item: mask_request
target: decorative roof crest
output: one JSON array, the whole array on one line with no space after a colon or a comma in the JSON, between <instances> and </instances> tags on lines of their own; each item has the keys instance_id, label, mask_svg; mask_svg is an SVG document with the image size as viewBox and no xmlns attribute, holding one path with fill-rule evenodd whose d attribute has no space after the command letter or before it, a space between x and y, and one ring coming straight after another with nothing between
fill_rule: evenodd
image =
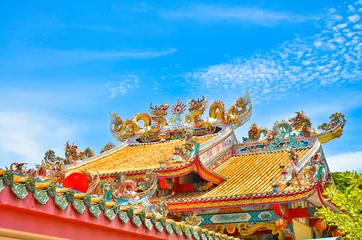
<instances>
[{"instance_id":1,"label":"decorative roof crest","mask_svg":"<svg viewBox=\"0 0 362 240\"><path fill-rule=\"evenodd\" d=\"M295 116L287 120L276 121L271 130L264 127L258 127L256 123L252 124L249 129L247 138L243 137L243 142L246 143L259 142L267 145L267 150L271 150L289 147L303 147L307 145L303 141L303 139L313 137L318 138L321 143L324 143L339 137L343 134L343 130L346 120L343 114L339 113L332 114L330 118L330 122L321 124L318 128L323 130L323 132L319 133L312 127L312 123L309 117L306 116L303 111L295 112Z\"/></svg>"},{"instance_id":2,"label":"decorative roof crest","mask_svg":"<svg viewBox=\"0 0 362 240\"><path fill-rule=\"evenodd\" d=\"M116 113L111 113L111 118L110 129L114 138L120 141L125 141L125 140L142 143L162 141L177 139L184 139L186 132L190 132L195 136L201 136L215 133L228 127L236 128L244 124L250 118L252 110L252 106L249 92L244 92L228 110L226 110L222 101L214 101L208 109L207 99L203 96L202 98L194 99L188 101L189 108L187 113L183 116L186 111L186 105L179 100L171 107L172 116L168 121L166 118L169 105L165 104L153 106L151 102L150 106L149 113L139 113L135 115L130 119L124 120ZM201 117L208 111L208 117L206 120ZM143 121L143 127L138 123Z\"/></svg>"}]
</instances>

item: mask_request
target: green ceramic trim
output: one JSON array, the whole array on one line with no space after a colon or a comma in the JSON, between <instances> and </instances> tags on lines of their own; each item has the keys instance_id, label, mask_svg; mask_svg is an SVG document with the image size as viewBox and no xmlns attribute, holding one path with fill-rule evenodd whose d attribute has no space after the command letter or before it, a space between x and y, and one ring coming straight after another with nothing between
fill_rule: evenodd
<instances>
[{"instance_id":1,"label":"green ceramic trim","mask_svg":"<svg viewBox=\"0 0 362 240\"><path fill-rule=\"evenodd\" d=\"M99 205L100 209L104 211L106 208L107 210L106 204L106 200L103 198L101 198L99 202Z\"/></svg>"},{"instance_id":2,"label":"green ceramic trim","mask_svg":"<svg viewBox=\"0 0 362 240\"><path fill-rule=\"evenodd\" d=\"M0 181L0 192L5 189L4 180L1 176Z\"/></svg>"},{"instance_id":3,"label":"green ceramic trim","mask_svg":"<svg viewBox=\"0 0 362 240\"><path fill-rule=\"evenodd\" d=\"M83 214L84 213L86 209L86 204L85 206L84 200L74 200L72 203L72 204L75 209L79 214Z\"/></svg>"},{"instance_id":4,"label":"green ceramic trim","mask_svg":"<svg viewBox=\"0 0 362 240\"><path fill-rule=\"evenodd\" d=\"M104 211L105 214L107 218L111 221L113 221L117 215L117 214L114 210L113 208L106 208Z\"/></svg>"},{"instance_id":5,"label":"green ceramic trim","mask_svg":"<svg viewBox=\"0 0 362 240\"><path fill-rule=\"evenodd\" d=\"M124 224L128 223L130 219L135 226L140 227L144 223L145 227L150 231L154 225L158 232L163 232L164 228L170 236L175 232L179 237L184 233L187 238L193 237L197 240L199 240L201 236L202 240L208 239L217 240L214 233L207 239L208 233L203 234L200 227L196 230L191 227L187 228L184 223L180 227L176 225L175 221L172 220L171 224L166 224L166 219L162 216L160 221L157 221L156 216L153 212L150 219L146 219L146 214L143 209L138 216L134 216L134 209L128 208L126 212L121 212L117 203L111 208L107 208L105 199L101 198L99 204L91 204L91 194L85 194L83 200L78 200L74 198L74 191L68 188L64 195L58 195L56 192L56 184L50 183L45 190L37 189L35 180L31 178L27 178L25 184L20 184L13 182L13 173L10 171L5 171L0 179L0 192L4 190L6 186L4 185L9 185L12 191L19 199L23 199L27 196L29 192L33 192L33 196L40 204L44 205L49 201L50 197L53 197L55 203L59 208L63 210L67 208L70 201L74 208L79 214L83 214L87 208L92 215L97 218L101 215L102 210L107 218L111 221L113 221L117 215Z\"/></svg>"},{"instance_id":6,"label":"green ceramic trim","mask_svg":"<svg viewBox=\"0 0 362 240\"><path fill-rule=\"evenodd\" d=\"M200 238L200 236L198 232L196 231L192 231L192 236L197 240L201 239Z\"/></svg>"},{"instance_id":7,"label":"green ceramic trim","mask_svg":"<svg viewBox=\"0 0 362 240\"><path fill-rule=\"evenodd\" d=\"M167 227L165 226L167 225L165 217L162 216L160 221L163 227Z\"/></svg>"},{"instance_id":8,"label":"green ceramic trim","mask_svg":"<svg viewBox=\"0 0 362 240\"><path fill-rule=\"evenodd\" d=\"M129 208L126 210L128 217L132 219L134 216L134 210L131 208Z\"/></svg>"},{"instance_id":9,"label":"green ceramic trim","mask_svg":"<svg viewBox=\"0 0 362 240\"><path fill-rule=\"evenodd\" d=\"M24 199L28 194L28 191L25 184L20 184L13 182L11 185L11 189L14 194L20 199Z\"/></svg>"},{"instance_id":10,"label":"green ceramic trim","mask_svg":"<svg viewBox=\"0 0 362 240\"><path fill-rule=\"evenodd\" d=\"M63 210L67 208L69 204L67 200L66 196L55 194L54 199L57 206Z\"/></svg>"},{"instance_id":11,"label":"green ceramic trim","mask_svg":"<svg viewBox=\"0 0 362 240\"><path fill-rule=\"evenodd\" d=\"M140 227L142 224L142 222L139 216L135 216L131 219L132 221L132 222L136 227Z\"/></svg>"},{"instance_id":12,"label":"green ceramic trim","mask_svg":"<svg viewBox=\"0 0 362 240\"><path fill-rule=\"evenodd\" d=\"M47 191L48 190L40 190L35 188L33 192L33 195L34 197L39 203L43 205L47 203L49 200L50 199L48 194Z\"/></svg>"},{"instance_id":13,"label":"green ceramic trim","mask_svg":"<svg viewBox=\"0 0 362 240\"><path fill-rule=\"evenodd\" d=\"M89 205L90 207L92 203L91 202L91 195L87 193L87 194L84 195L83 200L85 205L89 207Z\"/></svg>"},{"instance_id":14,"label":"green ceramic trim","mask_svg":"<svg viewBox=\"0 0 362 240\"><path fill-rule=\"evenodd\" d=\"M177 235L180 236L182 235L182 231L181 227L177 226L176 225L175 229L174 229Z\"/></svg>"},{"instance_id":15,"label":"green ceramic trim","mask_svg":"<svg viewBox=\"0 0 362 240\"><path fill-rule=\"evenodd\" d=\"M144 222L146 218L146 214L144 210L140 210L142 211L140 212L139 216L142 222Z\"/></svg>"},{"instance_id":16,"label":"green ceramic trim","mask_svg":"<svg viewBox=\"0 0 362 240\"><path fill-rule=\"evenodd\" d=\"M173 231L173 229L171 225L172 224L167 224L165 227L166 230L169 235L172 235Z\"/></svg>"},{"instance_id":17,"label":"green ceramic trim","mask_svg":"<svg viewBox=\"0 0 362 240\"><path fill-rule=\"evenodd\" d=\"M144 222L145 225L148 230L151 230L153 227L153 225L150 219L145 219Z\"/></svg>"},{"instance_id":18,"label":"green ceramic trim","mask_svg":"<svg viewBox=\"0 0 362 240\"><path fill-rule=\"evenodd\" d=\"M74 191L71 189L67 189L65 193L66 198L69 202L73 202L74 200Z\"/></svg>"},{"instance_id":19,"label":"green ceramic trim","mask_svg":"<svg viewBox=\"0 0 362 240\"><path fill-rule=\"evenodd\" d=\"M13 181L13 176L12 172L8 171L5 171L3 174L4 183L8 185L12 185Z\"/></svg>"},{"instance_id":20,"label":"green ceramic trim","mask_svg":"<svg viewBox=\"0 0 362 240\"><path fill-rule=\"evenodd\" d=\"M123 212L119 212L118 217L119 215L120 220L124 223L127 224L129 220L129 218L127 214L128 213Z\"/></svg>"},{"instance_id":21,"label":"green ceramic trim","mask_svg":"<svg viewBox=\"0 0 362 240\"><path fill-rule=\"evenodd\" d=\"M156 229L160 232L164 232L163 231L164 228L160 222L157 222L154 224Z\"/></svg>"},{"instance_id":22,"label":"green ceramic trim","mask_svg":"<svg viewBox=\"0 0 362 240\"><path fill-rule=\"evenodd\" d=\"M186 229L183 231L187 239L189 239L191 237L191 233L189 229Z\"/></svg>"},{"instance_id":23,"label":"green ceramic trim","mask_svg":"<svg viewBox=\"0 0 362 240\"><path fill-rule=\"evenodd\" d=\"M94 217L98 218L100 216L101 212L101 210L98 204L91 204L89 208L89 210L92 214Z\"/></svg>"},{"instance_id":24,"label":"green ceramic trim","mask_svg":"<svg viewBox=\"0 0 362 240\"><path fill-rule=\"evenodd\" d=\"M159 221L156 220L156 216L153 212L151 215L151 220L153 224L155 224Z\"/></svg>"},{"instance_id":25,"label":"green ceramic trim","mask_svg":"<svg viewBox=\"0 0 362 240\"><path fill-rule=\"evenodd\" d=\"M56 192L56 188L55 184L51 183L47 186L47 189L48 193L51 197L55 197L57 195Z\"/></svg>"},{"instance_id":26,"label":"green ceramic trim","mask_svg":"<svg viewBox=\"0 0 362 240\"><path fill-rule=\"evenodd\" d=\"M35 184L35 180L32 178L27 178L26 181L26 183L25 183L28 190L28 191L33 192L36 190Z\"/></svg>"}]
</instances>

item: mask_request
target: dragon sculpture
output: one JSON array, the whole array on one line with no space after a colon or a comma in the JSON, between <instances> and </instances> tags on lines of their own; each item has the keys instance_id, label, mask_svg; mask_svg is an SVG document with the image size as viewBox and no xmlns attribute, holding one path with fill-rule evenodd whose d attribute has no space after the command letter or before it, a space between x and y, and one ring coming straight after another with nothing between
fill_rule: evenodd
<instances>
[{"instance_id":1,"label":"dragon sculpture","mask_svg":"<svg viewBox=\"0 0 362 240\"><path fill-rule=\"evenodd\" d=\"M250 118L252 108L250 98L250 94L246 92L241 96L237 100L226 112L222 101L217 101L210 107L209 112L210 117L216 121L203 120L202 116L208 109L208 102L205 97L194 99L188 101L189 106L188 113L185 113L186 109L186 105L179 100L171 108L172 117L168 120L166 118L169 107L168 103L157 106L150 104L150 109L149 113L140 113L136 114L129 120L124 120L116 113L111 113L110 129L114 137L118 140L122 142L126 140L140 143L180 139L184 138L186 132L191 132L195 136L199 136L214 133L230 126L234 128L243 124Z\"/></svg>"},{"instance_id":2,"label":"dragon sculpture","mask_svg":"<svg viewBox=\"0 0 362 240\"><path fill-rule=\"evenodd\" d=\"M291 128L297 131L301 131L305 133L312 132L312 123L309 117L306 116L303 111L299 111L301 112L295 112L296 116L288 120L291 124Z\"/></svg>"},{"instance_id":3,"label":"dragon sculpture","mask_svg":"<svg viewBox=\"0 0 362 240\"><path fill-rule=\"evenodd\" d=\"M127 120L123 121L122 118L115 113L111 113L111 120L110 129L112 133L116 136L118 140L123 141L139 132L142 128L144 130L141 134L140 139L144 142L150 141L161 140L157 137L152 136L159 133L161 128L168 125L165 116L167 116L168 104L163 104L159 106L152 106L152 102L150 105L150 114L144 113L139 113L135 115L131 120ZM139 125L139 121L143 121L143 128Z\"/></svg>"},{"instance_id":4,"label":"dragon sculpture","mask_svg":"<svg viewBox=\"0 0 362 240\"><path fill-rule=\"evenodd\" d=\"M105 146L101 149L100 153L102 153L110 150L116 146L111 142L108 142L108 143L104 145Z\"/></svg>"},{"instance_id":5,"label":"dragon sculpture","mask_svg":"<svg viewBox=\"0 0 362 240\"><path fill-rule=\"evenodd\" d=\"M157 183L158 181L156 173L150 172L146 172L144 178L140 181L135 181L130 179L126 179L124 175L120 174L114 179L111 182L101 181L98 186L98 192L108 201L112 200L124 204L128 204L130 201L134 203L137 202L141 202L141 200L149 197L153 194L157 187Z\"/></svg>"},{"instance_id":6,"label":"dragon sculpture","mask_svg":"<svg viewBox=\"0 0 362 240\"><path fill-rule=\"evenodd\" d=\"M203 121L201 118L205 111L207 106L207 98L206 100L204 96L200 99L196 99L198 100L193 99L188 101L189 105L189 112L190 113L186 114L185 120L187 123L191 123L193 127L198 128L205 128L210 133L211 133L215 130L215 126L211 123L207 121Z\"/></svg>"},{"instance_id":7,"label":"dragon sculpture","mask_svg":"<svg viewBox=\"0 0 362 240\"><path fill-rule=\"evenodd\" d=\"M239 126L242 124L241 119L247 115L251 109L251 104L250 93L246 92L236 100L236 103L231 106L227 112L226 112L224 104L222 101L217 101L213 102L211 106L210 105L209 115L211 119L215 119L219 123L226 124L230 124L230 123L235 126Z\"/></svg>"},{"instance_id":8,"label":"dragon sculpture","mask_svg":"<svg viewBox=\"0 0 362 240\"><path fill-rule=\"evenodd\" d=\"M270 136L268 128L262 127L259 128L256 123L255 123L251 125L249 130L248 133L248 138L243 137L243 142L247 141L248 140L252 141L259 140L262 136L265 137Z\"/></svg>"},{"instance_id":9,"label":"dragon sculpture","mask_svg":"<svg viewBox=\"0 0 362 240\"><path fill-rule=\"evenodd\" d=\"M91 147L88 146L84 151L82 151L78 152L78 146L73 143L72 145L69 144L69 140L65 145L65 156L66 162L72 164L76 163L77 160L83 160L87 158L91 157L95 155L94 152Z\"/></svg>"},{"instance_id":10,"label":"dragon sculpture","mask_svg":"<svg viewBox=\"0 0 362 240\"><path fill-rule=\"evenodd\" d=\"M332 114L330 117L330 121L326 123L323 123L317 128L325 131L329 131L336 127L338 125L342 123L343 124L347 121L342 113L337 113L339 112Z\"/></svg>"}]
</instances>

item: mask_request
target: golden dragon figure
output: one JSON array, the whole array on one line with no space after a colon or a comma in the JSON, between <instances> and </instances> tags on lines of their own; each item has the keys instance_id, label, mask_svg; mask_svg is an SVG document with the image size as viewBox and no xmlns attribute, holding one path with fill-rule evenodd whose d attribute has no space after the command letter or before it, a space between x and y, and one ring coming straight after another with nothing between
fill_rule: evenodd
<instances>
[{"instance_id":1,"label":"golden dragon figure","mask_svg":"<svg viewBox=\"0 0 362 240\"><path fill-rule=\"evenodd\" d=\"M207 100L203 95L202 99L196 99L198 100L193 99L188 101L189 107L189 112L190 113L186 114L185 121L188 123L192 123L193 127L200 128L204 127L210 131L212 131L215 127L210 122L204 121L200 118L205 111L207 106Z\"/></svg>"},{"instance_id":2,"label":"golden dragon figure","mask_svg":"<svg viewBox=\"0 0 362 240\"><path fill-rule=\"evenodd\" d=\"M123 141L129 137L135 135L135 130L131 120L127 120L123 121L121 117L116 113L111 112L111 118L110 129L112 133L116 135L119 141Z\"/></svg>"},{"instance_id":3,"label":"golden dragon figure","mask_svg":"<svg viewBox=\"0 0 362 240\"><path fill-rule=\"evenodd\" d=\"M127 120L123 121L122 118L115 113L111 113L111 121L110 128L111 132L115 134L120 141L124 141L129 137L133 136L138 133L141 134L140 139L146 142L150 135L159 133L161 128L168 125L166 118L169 105L167 104L163 104L159 106L152 106L152 102L150 105L150 114L144 113L139 113L133 116L132 120ZM143 127L140 126L140 121L144 122L143 123ZM141 129L145 130L141 133Z\"/></svg>"},{"instance_id":4,"label":"golden dragon figure","mask_svg":"<svg viewBox=\"0 0 362 240\"><path fill-rule=\"evenodd\" d=\"M232 105L227 112L226 112L224 104L222 101L214 101L210 107L209 114L210 118L217 119L217 121L221 123L226 124L233 123L231 124L237 125L241 124L241 118L246 114L248 109L247 107L251 102L250 97L250 93L246 92L236 100L235 104Z\"/></svg>"}]
</instances>

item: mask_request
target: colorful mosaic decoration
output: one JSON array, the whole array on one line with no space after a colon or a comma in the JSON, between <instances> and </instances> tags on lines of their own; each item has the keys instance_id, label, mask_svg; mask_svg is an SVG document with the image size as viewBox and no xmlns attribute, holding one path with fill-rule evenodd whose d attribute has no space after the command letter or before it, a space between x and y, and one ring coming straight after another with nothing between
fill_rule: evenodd
<instances>
[{"instance_id":1,"label":"colorful mosaic decoration","mask_svg":"<svg viewBox=\"0 0 362 240\"><path fill-rule=\"evenodd\" d=\"M244 124L250 118L252 107L249 92L244 92L227 111L222 101L216 101L212 103L208 110L209 119L205 120L202 117L207 110L208 106L208 101L205 97L194 99L188 101L189 108L187 113L182 117L186 109L186 105L179 100L172 106L172 116L168 121L166 118L169 105L165 104L153 106L151 102L150 106L149 113L138 113L129 120L123 120L117 113L111 113L111 120L110 129L114 137L120 141L141 142L143 143L148 142L163 141L183 138L186 132L190 132L195 136L201 136L214 133L223 129L229 126L236 128ZM138 122L143 121L143 128Z\"/></svg>"}]
</instances>

